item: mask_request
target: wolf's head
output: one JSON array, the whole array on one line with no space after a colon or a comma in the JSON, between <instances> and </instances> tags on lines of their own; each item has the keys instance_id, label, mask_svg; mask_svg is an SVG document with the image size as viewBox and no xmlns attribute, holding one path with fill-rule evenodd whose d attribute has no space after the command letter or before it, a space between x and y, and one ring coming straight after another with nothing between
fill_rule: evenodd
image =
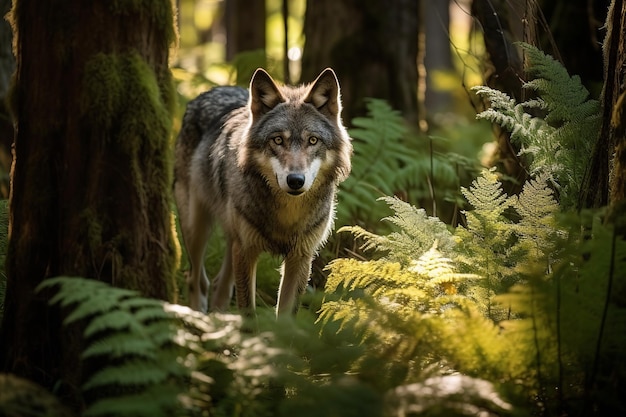
<instances>
[{"instance_id":1,"label":"wolf's head","mask_svg":"<svg viewBox=\"0 0 626 417\"><path fill-rule=\"evenodd\" d=\"M325 69L312 84L295 87L277 85L267 72L257 68L250 83L249 110L249 123L245 144L239 155L239 163L242 168L249 168L253 163L265 178L269 185L291 195L300 195L319 184L339 183L347 177L351 168L350 159L352 148L349 137L341 122L340 90L337 78L332 69Z\"/></svg>"}]
</instances>

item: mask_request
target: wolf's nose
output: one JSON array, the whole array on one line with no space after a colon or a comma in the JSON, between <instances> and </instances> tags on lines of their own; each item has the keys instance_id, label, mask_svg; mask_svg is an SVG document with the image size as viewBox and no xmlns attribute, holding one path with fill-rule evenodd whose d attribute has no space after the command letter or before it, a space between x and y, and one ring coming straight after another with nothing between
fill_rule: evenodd
<instances>
[{"instance_id":1,"label":"wolf's nose","mask_svg":"<svg viewBox=\"0 0 626 417\"><path fill-rule=\"evenodd\" d=\"M305 182L305 175L303 174L289 174L286 179L287 181L288 186L293 190L298 190L303 187L303 186Z\"/></svg>"}]
</instances>

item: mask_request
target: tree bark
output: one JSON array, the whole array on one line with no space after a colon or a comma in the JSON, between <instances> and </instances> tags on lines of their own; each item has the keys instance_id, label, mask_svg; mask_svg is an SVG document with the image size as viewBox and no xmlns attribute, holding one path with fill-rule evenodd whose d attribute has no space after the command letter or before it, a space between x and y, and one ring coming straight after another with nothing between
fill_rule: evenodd
<instances>
[{"instance_id":1,"label":"tree bark","mask_svg":"<svg viewBox=\"0 0 626 417\"><path fill-rule=\"evenodd\" d=\"M254 59L253 65L246 65L246 60L236 59L238 54L244 53L261 52L261 61L265 63L266 35L266 11L265 0L228 0L224 3L226 7L225 14L226 30L227 34L226 55L226 59L230 61L234 61L237 71L237 85L247 85L253 73L259 65L259 59Z\"/></svg>"},{"instance_id":2,"label":"tree bark","mask_svg":"<svg viewBox=\"0 0 626 417\"><path fill-rule=\"evenodd\" d=\"M626 28L626 5L624 0L613 0L606 21L607 32L603 47L604 53L604 73L605 81L601 98L602 110L602 123L598 138L592 154L590 163L583 182L579 204L581 208L600 207L610 204L615 205L626 198L626 109L625 105L626 97L624 82L626 75L626 36L624 32Z\"/></svg>"},{"instance_id":3,"label":"tree bark","mask_svg":"<svg viewBox=\"0 0 626 417\"><path fill-rule=\"evenodd\" d=\"M488 55L485 70L485 81L488 86L506 93L519 103L525 99L522 84L525 78L522 57L518 47L513 43L520 41L533 42L535 9L526 0L519 0L511 2L506 0L472 0L472 15L477 19L481 26L486 50ZM496 125L494 129L497 145L497 149L492 158L491 164L497 166L510 177L516 180L505 182L505 189L510 194L516 194L520 191L528 176L524 161L518 156L519 148L513 145L510 140L510 134Z\"/></svg>"},{"instance_id":4,"label":"tree bark","mask_svg":"<svg viewBox=\"0 0 626 417\"><path fill-rule=\"evenodd\" d=\"M417 96L418 74L417 64L418 52L419 2L411 0L389 2L385 0L348 0L344 1L328 0L315 0L307 3L304 30L306 40L302 64L302 81L311 81L324 67L331 67L336 71L341 83L344 108L343 117L348 122L355 116L365 114L364 97L386 98L393 107L401 111L408 120L418 121L418 103Z\"/></svg>"},{"instance_id":5,"label":"tree bark","mask_svg":"<svg viewBox=\"0 0 626 417\"><path fill-rule=\"evenodd\" d=\"M8 198L9 192L9 174L12 158L12 154L11 150L12 146L14 133L12 120L9 109L6 104L12 75L15 69L15 61L12 50L12 31L9 23L5 20L1 20L0 23L0 198ZM11 0L0 0L0 13L3 17L8 13L11 7Z\"/></svg>"},{"instance_id":6,"label":"tree bark","mask_svg":"<svg viewBox=\"0 0 626 417\"><path fill-rule=\"evenodd\" d=\"M1 330L0 363L2 369L34 381L49 389L56 385L62 387L59 394L76 408L80 407L78 388L83 377L78 352L80 348L78 329L62 328L60 311L47 306L49 294L35 292L35 288L46 278L57 276L82 276L137 290L147 296L173 300L177 251L172 237L170 140L172 115L176 101L168 64L169 47L175 39L171 2L167 0L125 2L68 0L64 1L16 0L11 15L16 38L17 68L12 103L16 132L10 203L6 306Z\"/></svg>"},{"instance_id":7,"label":"tree bark","mask_svg":"<svg viewBox=\"0 0 626 417\"><path fill-rule=\"evenodd\" d=\"M236 54L245 51L261 49L265 49L266 41L266 30L265 23L266 17L265 0L226 0L226 21L227 39L226 52L227 60L232 60Z\"/></svg>"},{"instance_id":8,"label":"tree bark","mask_svg":"<svg viewBox=\"0 0 626 417\"><path fill-rule=\"evenodd\" d=\"M610 144L614 144L615 150L613 166L609 180L609 203L613 206L623 206L626 201L626 86L624 82L626 78L626 2L620 0L614 2L611 11L611 20L606 26L612 31L612 35L605 44L605 60L607 64L605 89L603 94L604 108L611 111L605 111L605 117L610 117L610 124L606 126ZM600 134L602 138L605 132L603 128Z\"/></svg>"}]
</instances>

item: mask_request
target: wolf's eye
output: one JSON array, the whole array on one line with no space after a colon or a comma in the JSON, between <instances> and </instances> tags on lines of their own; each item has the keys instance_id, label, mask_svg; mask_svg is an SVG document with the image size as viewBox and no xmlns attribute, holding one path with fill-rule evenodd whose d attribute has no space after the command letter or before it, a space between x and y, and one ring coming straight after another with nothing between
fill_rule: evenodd
<instances>
[{"instance_id":1,"label":"wolf's eye","mask_svg":"<svg viewBox=\"0 0 626 417\"><path fill-rule=\"evenodd\" d=\"M317 144L319 139L317 137L313 136L312 135L309 139L309 144L311 145L315 145Z\"/></svg>"},{"instance_id":2,"label":"wolf's eye","mask_svg":"<svg viewBox=\"0 0 626 417\"><path fill-rule=\"evenodd\" d=\"M276 136L272 137L273 142L277 145L282 145L283 143L283 138L280 136Z\"/></svg>"}]
</instances>

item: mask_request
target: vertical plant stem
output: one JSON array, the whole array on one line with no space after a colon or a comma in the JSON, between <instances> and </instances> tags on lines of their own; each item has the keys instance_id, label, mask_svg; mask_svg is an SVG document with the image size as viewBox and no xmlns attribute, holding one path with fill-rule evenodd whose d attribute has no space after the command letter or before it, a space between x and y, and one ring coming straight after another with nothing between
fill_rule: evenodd
<instances>
[{"instance_id":1,"label":"vertical plant stem","mask_svg":"<svg viewBox=\"0 0 626 417\"><path fill-rule=\"evenodd\" d=\"M605 301L603 308L602 316L596 344L594 359L591 373L587 381L585 389L585 394L586 398L585 409L590 410L592 406L591 401L591 395L597 374L601 355L602 341L605 329L612 290L612 286L615 272L615 256L617 241L617 233L613 227L611 239L611 251L609 261L610 261L608 273L608 278Z\"/></svg>"}]
</instances>

